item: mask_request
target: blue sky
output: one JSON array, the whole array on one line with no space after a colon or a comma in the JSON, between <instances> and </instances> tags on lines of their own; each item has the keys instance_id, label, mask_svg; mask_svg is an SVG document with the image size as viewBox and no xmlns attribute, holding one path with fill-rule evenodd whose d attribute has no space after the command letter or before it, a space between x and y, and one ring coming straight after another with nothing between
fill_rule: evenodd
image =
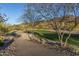
<instances>
[{"instance_id":1,"label":"blue sky","mask_svg":"<svg viewBox=\"0 0 79 59\"><path fill-rule=\"evenodd\" d=\"M7 22L7 23L14 24L21 23L19 21L19 17L20 17L23 11L24 7L25 4L23 3L3 3L1 4L0 2L0 7L1 7L0 11L1 13L5 13L9 18Z\"/></svg>"}]
</instances>

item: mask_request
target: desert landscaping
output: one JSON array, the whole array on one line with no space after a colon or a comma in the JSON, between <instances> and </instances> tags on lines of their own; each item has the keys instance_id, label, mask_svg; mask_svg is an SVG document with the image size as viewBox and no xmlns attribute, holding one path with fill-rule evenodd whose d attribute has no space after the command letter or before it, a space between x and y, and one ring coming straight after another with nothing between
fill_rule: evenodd
<instances>
[{"instance_id":1,"label":"desert landscaping","mask_svg":"<svg viewBox=\"0 0 79 59\"><path fill-rule=\"evenodd\" d=\"M6 15L6 13L4 14L5 13L0 13L0 56L78 56L79 54L79 6L78 6L79 4L75 3L45 3L46 4L42 3L34 3L18 4L7 4L9 3L1 5L0 6L2 6L6 8L5 6L8 6L8 9L12 9L9 11L8 10ZM14 17L12 18L8 19L8 15L10 15L9 17ZM18 20L16 24L14 19ZM14 16L18 16L19 17L18 19ZM3 10L6 12L5 10L7 9ZM20 24L19 22L20 20ZM13 10L15 11L12 11ZM20 14L22 15L19 15Z\"/></svg>"}]
</instances>

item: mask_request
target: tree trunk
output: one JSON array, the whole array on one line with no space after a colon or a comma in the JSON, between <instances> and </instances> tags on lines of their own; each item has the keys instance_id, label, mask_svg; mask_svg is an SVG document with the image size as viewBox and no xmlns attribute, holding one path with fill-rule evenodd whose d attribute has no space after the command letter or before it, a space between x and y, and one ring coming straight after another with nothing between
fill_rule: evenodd
<instances>
[{"instance_id":1,"label":"tree trunk","mask_svg":"<svg viewBox=\"0 0 79 59\"><path fill-rule=\"evenodd\" d=\"M65 44L64 42L64 47L67 47L67 43L69 38L70 38L71 34L71 31L66 39Z\"/></svg>"}]
</instances>

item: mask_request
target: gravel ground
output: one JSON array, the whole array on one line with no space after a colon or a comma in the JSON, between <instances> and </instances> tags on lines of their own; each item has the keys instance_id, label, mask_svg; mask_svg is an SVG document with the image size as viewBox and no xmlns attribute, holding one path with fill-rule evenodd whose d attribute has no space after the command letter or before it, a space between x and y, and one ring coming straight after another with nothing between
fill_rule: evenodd
<instances>
[{"instance_id":1,"label":"gravel ground","mask_svg":"<svg viewBox=\"0 0 79 59\"><path fill-rule=\"evenodd\" d=\"M15 51L15 42L12 43L12 44L4 49L1 49L0 52L0 56L14 56L16 52Z\"/></svg>"}]
</instances>

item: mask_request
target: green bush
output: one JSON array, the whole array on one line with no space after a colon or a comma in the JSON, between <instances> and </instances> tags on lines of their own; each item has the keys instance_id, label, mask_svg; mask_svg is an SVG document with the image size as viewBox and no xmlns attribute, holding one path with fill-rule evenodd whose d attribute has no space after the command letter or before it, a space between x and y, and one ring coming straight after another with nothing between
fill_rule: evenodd
<instances>
[{"instance_id":1,"label":"green bush","mask_svg":"<svg viewBox=\"0 0 79 59\"><path fill-rule=\"evenodd\" d=\"M4 44L2 40L0 40L0 46L3 46Z\"/></svg>"}]
</instances>

